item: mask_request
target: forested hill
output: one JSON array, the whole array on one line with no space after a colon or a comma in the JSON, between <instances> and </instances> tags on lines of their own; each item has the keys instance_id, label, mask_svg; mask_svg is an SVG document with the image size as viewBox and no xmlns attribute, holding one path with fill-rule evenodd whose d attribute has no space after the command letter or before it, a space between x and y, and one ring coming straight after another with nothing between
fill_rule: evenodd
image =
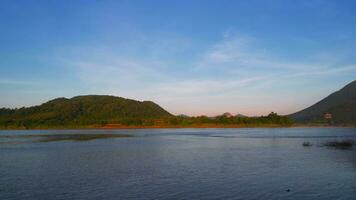
<instances>
[{"instance_id":1,"label":"forested hill","mask_svg":"<svg viewBox=\"0 0 356 200\"><path fill-rule=\"evenodd\" d=\"M327 97L313 105L303 110L298 112L289 116L295 121L300 122L310 122L312 123L325 122L325 114L330 114L331 118L329 122L335 125L356 125L356 81L353 81L340 90L331 94Z\"/></svg>"},{"instance_id":2,"label":"forested hill","mask_svg":"<svg viewBox=\"0 0 356 200\"><path fill-rule=\"evenodd\" d=\"M41 105L26 108L12 109L4 108L0 109L0 127L23 127L28 128L39 127L74 126L113 123L128 123L131 121L156 119L173 116L171 114L153 102L149 101L139 101L112 96L94 95L88 95L86 96L78 96L70 99L64 98L58 98L45 103Z\"/></svg>"}]
</instances>

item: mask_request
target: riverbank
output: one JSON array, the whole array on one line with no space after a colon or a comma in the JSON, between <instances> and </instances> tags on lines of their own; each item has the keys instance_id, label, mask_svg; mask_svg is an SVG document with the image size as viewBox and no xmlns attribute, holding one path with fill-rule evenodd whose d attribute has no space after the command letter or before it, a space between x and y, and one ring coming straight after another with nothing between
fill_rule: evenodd
<instances>
[{"instance_id":1,"label":"riverbank","mask_svg":"<svg viewBox=\"0 0 356 200\"><path fill-rule=\"evenodd\" d=\"M107 124L105 125L99 125L77 126L67 126L45 127L27 128L16 127L4 128L0 128L0 132L2 130L80 130L86 129L90 130L101 129L113 130L118 129L118 130L123 129L182 129L195 128L199 129L204 128L204 129L225 128L356 128L356 126L343 126L327 125L323 124L319 125L315 124L294 124L290 125L270 124L247 124L249 125L243 124L202 124L180 125L154 125L150 126L138 125L133 125L111 124Z\"/></svg>"}]
</instances>

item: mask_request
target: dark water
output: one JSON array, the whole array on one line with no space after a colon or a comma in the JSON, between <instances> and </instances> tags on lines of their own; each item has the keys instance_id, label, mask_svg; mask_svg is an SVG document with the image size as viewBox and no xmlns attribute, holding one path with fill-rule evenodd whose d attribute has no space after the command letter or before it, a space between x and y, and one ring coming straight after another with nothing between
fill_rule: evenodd
<instances>
[{"instance_id":1,"label":"dark water","mask_svg":"<svg viewBox=\"0 0 356 200\"><path fill-rule=\"evenodd\" d=\"M68 134L91 133L130 134L136 137L102 139L86 141L33 142L29 139L0 138L0 199L51 199L75 199L79 200L102 199L264 199L316 199L325 200L343 199L347 200L356 199L356 149L338 149L321 146L325 141L351 139L356 141L356 129L348 128L283 128L279 129L198 129L124 130L106 131L102 130L60 131L0 131L0 135L21 134L54 134L63 133ZM303 142L310 142L314 146L304 147Z\"/></svg>"}]
</instances>

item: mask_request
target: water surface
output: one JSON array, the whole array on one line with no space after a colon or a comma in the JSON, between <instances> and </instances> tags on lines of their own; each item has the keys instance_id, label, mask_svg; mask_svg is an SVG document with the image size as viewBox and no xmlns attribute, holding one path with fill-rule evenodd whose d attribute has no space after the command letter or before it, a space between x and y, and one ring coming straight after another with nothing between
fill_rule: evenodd
<instances>
[{"instance_id":1,"label":"water surface","mask_svg":"<svg viewBox=\"0 0 356 200\"><path fill-rule=\"evenodd\" d=\"M0 194L0 199L84 199L242 199L354 199L356 194L356 148L346 149L329 148L321 145L327 141L344 140L356 140L356 129L350 128L288 128L252 129L180 129L128 130L88 130L36 131L0 131ZM60 134L112 134L129 135L134 137L119 137L77 141L66 140L43 142L38 142L30 137L1 137L8 135L42 135ZM310 142L314 146L304 147L303 142Z\"/></svg>"}]
</instances>

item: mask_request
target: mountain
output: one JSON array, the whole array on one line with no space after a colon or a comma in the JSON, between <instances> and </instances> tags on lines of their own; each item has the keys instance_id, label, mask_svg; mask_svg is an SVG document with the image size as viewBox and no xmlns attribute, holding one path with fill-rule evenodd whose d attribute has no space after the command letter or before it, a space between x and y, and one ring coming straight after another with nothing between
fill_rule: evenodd
<instances>
[{"instance_id":1,"label":"mountain","mask_svg":"<svg viewBox=\"0 0 356 200\"><path fill-rule=\"evenodd\" d=\"M234 116L237 117L246 118L248 116L241 114L239 114L239 113Z\"/></svg>"},{"instance_id":2,"label":"mountain","mask_svg":"<svg viewBox=\"0 0 356 200\"><path fill-rule=\"evenodd\" d=\"M340 90L331 94L327 97L313 105L305 109L290 115L289 115L294 121L299 122L325 122L329 120L325 119L326 115L324 114L330 114L331 119L329 119L332 124L339 125L356 125L356 81L353 81Z\"/></svg>"},{"instance_id":3,"label":"mountain","mask_svg":"<svg viewBox=\"0 0 356 200\"><path fill-rule=\"evenodd\" d=\"M4 108L0 109L0 127L24 127L29 128L33 127L60 126L66 126L87 125L109 123L139 123L143 120L150 120L173 116L171 114L153 102L149 101L139 101L112 96L96 95L88 95L86 96L78 96L70 99L64 98L58 98L47 102L41 105L26 108L14 109L10 109Z\"/></svg>"}]
</instances>

